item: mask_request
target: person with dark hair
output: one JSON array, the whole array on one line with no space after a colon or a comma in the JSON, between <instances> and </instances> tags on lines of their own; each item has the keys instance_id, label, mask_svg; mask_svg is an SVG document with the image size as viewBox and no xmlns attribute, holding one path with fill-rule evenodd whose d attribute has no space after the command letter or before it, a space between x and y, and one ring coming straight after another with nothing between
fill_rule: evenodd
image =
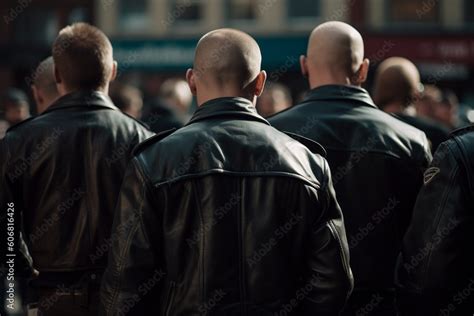
<instances>
[{"instance_id":1,"label":"person with dark hair","mask_svg":"<svg viewBox=\"0 0 474 316\"><path fill-rule=\"evenodd\" d=\"M18 89L14 88L9 88L1 97L1 103L0 108L3 109L5 119L10 126L17 124L29 118L30 116L30 110L29 101L27 95L22 91Z\"/></svg>"},{"instance_id":2,"label":"person with dark hair","mask_svg":"<svg viewBox=\"0 0 474 316\"><path fill-rule=\"evenodd\" d=\"M189 120L189 111L193 100L193 96L186 81L181 79L171 78L163 82L160 88L160 97L176 111L179 118L185 123Z\"/></svg>"},{"instance_id":3,"label":"person with dark hair","mask_svg":"<svg viewBox=\"0 0 474 316\"><path fill-rule=\"evenodd\" d=\"M391 57L382 62L379 66L376 73L374 92L374 100L386 113L391 113L398 119L423 131L431 143L432 152L436 151L439 144L447 139L450 131L446 129L430 119L417 116L415 104L420 98L422 94L420 75L415 65L407 59L399 57Z\"/></svg>"},{"instance_id":4,"label":"person with dark hair","mask_svg":"<svg viewBox=\"0 0 474 316\"><path fill-rule=\"evenodd\" d=\"M60 97L41 114L10 128L0 145L0 202L2 214L11 214L13 218L1 216L0 222L3 241L14 223L14 241L5 249L7 243L2 243L2 254L16 254L15 270L26 275L34 275L33 267L39 271L39 276L30 285L39 295L39 315L77 315L92 316L97 314L99 283L107 262L107 251L111 236L111 229L115 206L123 176L133 148L152 134L145 126L124 114L114 106L107 95L110 81L114 79L116 72L116 64L113 59L111 43L102 31L86 23L78 23L66 27L60 31L53 45L55 77Z\"/></svg>"},{"instance_id":5,"label":"person with dark hair","mask_svg":"<svg viewBox=\"0 0 474 316\"><path fill-rule=\"evenodd\" d=\"M255 40L247 34L233 29L219 29L206 34L197 44L193 68L187 71L187 80L199 106L188 124L179 130L153 138L138 147L128 169L119 200L108 267L103 280L101 299L105 315L307 315L338 315L353 287L343 220L332 186L330 172L321 147L317 143L293 135L297 140L274 129L255 110L256 98L262 94L267 74L261 70L261 52Z\"/></svg>"},{"instance_id":6,"label":"person with dark hair","mask_svg":"<svg viewBox=\"0 0 474 316\"><path fill-rule=\"evenodd\" d=\"M256 106L258 113L264 117L268 117L284 110L292 106L292 100L291 93L288 88L284 85L280 83L274 82L267 83L264 91L258 101Z\"/></svg>"},{"instance_id":7,"label":"person with dark hair","mask_svg":"<svg viewBox=\"0 0 474 316\"><path fill-rule=\"evenodd\" d=\"M295 133L319 142L325 147L333 176L335 188L344 216L348 237L355 288L343 315L362 315L370 306L370 315L390 316L396 315L394 274L396 261L418 191L422 184L423 173L431 158L428 142L423 132L402 122L378 109L366 90L361 87L367 76L370 61L364 58L364 44L361 34L351 26L342 22L331 21L320 25L313 30L308 43L307 56L300 57L302 73L307 76L311 89L303 102L269 118L270 123L278 129Z\"/></svg>"},{"instance_id":8,"label":"person with dark hair","mask_svg":"<svg viewBox=\"0 0 474 316\"><path fill-rule=\"evenodd\" d=\"M434 155L433 162L424 174L424 184L418 196L410 226L405 236L397 273L399 316L437 316L442 315L465 316L474 314L474 252L472 248L474 241L474 214L472 210L474 196L474 125L452 132L449 139L441 144Z\"/></svg>"},{"instance_id":9,"label":"person with dark hair","mask_svg":"<svg viewBox=\"0 0 474 316\"><path fill-rule=\"evenodd\" d=\"M33 75L32 88L33 95L36 103L38 115L46 110L53 102L59 98L59 93L57 89L56 84L54 72L54 61L52 55L41 62L36 69Z\"/></svg>"},{"instance_id":10,"label":"person with dark hair","mask_svg":"<svg viewBox=\"0 0 474 316\"><path fill-rule=\"evenodd\" d=\"M127 114L136 119L140 119L142 114L142 110L143 104L142 94L140 90L130 85L115 83L111 87L109 94L112 101L121 111Z\"/></svg>"},{"instance_id":11,"label":"person with dark hair","mask_svg":"<svg viewBox=\"0 0 474 316\"><path fill-rule=\"evenodd\" d=\"M439 122L444 126L450 130L453 130L459 127L459 120L457 116L459 109L459 100L456 94L452 91L448 89L443 89L441 95L441 101L436 108L435 113L435 119Z\"/></svg>"}]
</instances>

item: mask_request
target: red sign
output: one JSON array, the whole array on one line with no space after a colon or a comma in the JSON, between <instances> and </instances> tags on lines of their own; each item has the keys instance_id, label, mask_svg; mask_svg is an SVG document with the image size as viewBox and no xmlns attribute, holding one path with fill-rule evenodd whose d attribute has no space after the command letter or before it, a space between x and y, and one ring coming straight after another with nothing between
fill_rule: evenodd
<instances>
[{"instance_id":1,"label":"red sign","mask_svg":"<svg viewBox=\"0 0 474 316\"><path fill-rule=\"evenodd\" d=\"M437 37L429 36L414 36L366 35L364 38L366 50L366 56L372 60L372 63L378 63L389 57L398 56L407 58L415 62L457 63L474 65L474 37L462 36L442 36Z\"/></svg>"}]
</instances>

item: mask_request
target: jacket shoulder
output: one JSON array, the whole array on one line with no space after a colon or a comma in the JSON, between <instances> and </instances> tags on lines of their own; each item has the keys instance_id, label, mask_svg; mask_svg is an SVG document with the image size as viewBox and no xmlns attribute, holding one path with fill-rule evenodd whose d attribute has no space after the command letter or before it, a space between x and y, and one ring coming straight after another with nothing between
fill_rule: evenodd
<instances>
[{"instance_id":1,"label":"jacket shoulder","mask_svg":"<svg viewBox=\"0 0 474 316\"><path fill-rule=\"evenodd\" d=\"M303 136L293 133L285 131L284 132L285 134L296 140L301 143L309 149L312 153L321 155L322 157L326 158L327 154L327 153L323 146L315 141L312 140Z\"/></svg>"},{"instance_id":2,"label":"jacket shoulder","mask_svg":"<svg viewBox=\"0 0 474 316\"><path fill-rule=\"evenodd\" d=\"M151 145L156 143L165 138L177 130L176 128L172 128L172 129L167 130L150 137L142 142L136 145L132 151L132 156L135 156L139 154L144 150Z\"/></svg>"},{"instance_id":3,"label":"jacket shoulder","mask_svg":"<svg viewBox=\"0 0 474 316\"><path fill-rule=\"evenodd\" d=\"M451 137L460 136L464 135L470 132L474 132L474 125L470 125L465 127L459 128L451 132L450 135Z\"/></svg>"},{"instance_id":4,"label":"jacket shoulder","mask_svg":"<svg viewBox=\"0 0 474 316\"><path fill-rule=\"evenodd\" d=\"M150 130L150 126L147 124L139 120L128 114L124 112L120 112L124 115L133 121L137 124L140 125L148 130Z\"/></svg>"},{"instance_id":5,"label":"jacket shoulder","mask_svg":"<svg viewBox=\"0 0 474 316\"><path fill-rule=\"evenodd\" d=\"M22 121L11 126L7 129L7 133L12 131L20 127L21 126L25 126L23 125L31 121L37 117L35 116L33 116L29 118Z\"/></svg>"}]
</instances>

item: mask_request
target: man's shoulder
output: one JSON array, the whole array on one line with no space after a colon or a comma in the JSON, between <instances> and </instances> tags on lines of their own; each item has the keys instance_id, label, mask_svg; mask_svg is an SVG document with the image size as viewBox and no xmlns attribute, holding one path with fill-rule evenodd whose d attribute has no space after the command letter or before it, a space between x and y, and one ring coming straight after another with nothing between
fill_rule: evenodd
<instances>
[{"instance_id":1,"label":"man's shoulder","mask_svg":"<svg viewBox=\"0 0 474 316\"><path fill-rule=\"evenodd\" d=\"M451 144L455 144L459 145L463 153L468 159L472 160L472 156L474 156L474 125L468 125L470 126L463 127L455 130L451 133L449 138L446 143Z\"/></svg>"}]
</instances>

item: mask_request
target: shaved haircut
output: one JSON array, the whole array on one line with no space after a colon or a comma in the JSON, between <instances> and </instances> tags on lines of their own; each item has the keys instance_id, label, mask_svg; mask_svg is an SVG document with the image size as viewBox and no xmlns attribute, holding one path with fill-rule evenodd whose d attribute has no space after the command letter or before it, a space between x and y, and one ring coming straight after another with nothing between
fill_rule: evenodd
<instances>
[{"instance_id":1,"label":"shaved haircut","mask_svg":"<svg viewBox=\"0 0 474 316\"><path fill-rule=\"evenodd\" d=\"M322 24L315 28L311 34L309 41L307 53L308 62L318 69L327 69L333 73L342 73L350 77L354 75L358 70L364 58L364 44L361 34L354 28L346 23L335 21L330 21Z\"/></svg>"},{"instance_id":2,"label":"shaved haircut","mask_svg":"<svg viewBox=\"0 0 474 316\"><path fill-rule=\"evenodd\" d=\"M243 90L256 78L261 69L261 62L262 58L259 46L251 36L243 32L232 29L220 29L210 32L203 36L198 43L196 49L194 63L194 70L198 79L204 82L218 87L233 86L238 87Z\"/></svg>"},{"instance_id":3,"label":"shaved haircut","mask_svg":"<svg viewBox=\"0 0 474 316\"><path fill-rule=\"evenodd\" d=\"M412 103L414 97L420 88L420 75L418 70L414 64L407 59L399 57L393 57L387 59L381 63L377 70L376 74L374 92L374 101L382 108L391 103L400 103L402 106L407 107Z\"/></svg>"},{"instance_id":4,"label":"shaved haircut","mask_svg":"<svg viewBox=\"0 0 474 316\"><path fill-rule=\"evenodd\" d=\"M56 98L58 95L58 91L56 85L54 74L54 61L52 55L41 62L38 66L33 76L33 85L39 90L41 90L44 95L49 98Z\"/></svg>"},{"instance_id":5,"label":"shaved haircut","mask_svg":"<svg viewBox=\"0 0 474 316\"><path fill-rule=\"evenodd\" d=\"M102 31L97 28L86 23L76 23L62 29L60 32L53 45L53 55L55 66L66 86L76 89L88 89L97 90L106 86L110 78L113 65L112 48L110 41Z\"/></svg>"}]
</instances>

